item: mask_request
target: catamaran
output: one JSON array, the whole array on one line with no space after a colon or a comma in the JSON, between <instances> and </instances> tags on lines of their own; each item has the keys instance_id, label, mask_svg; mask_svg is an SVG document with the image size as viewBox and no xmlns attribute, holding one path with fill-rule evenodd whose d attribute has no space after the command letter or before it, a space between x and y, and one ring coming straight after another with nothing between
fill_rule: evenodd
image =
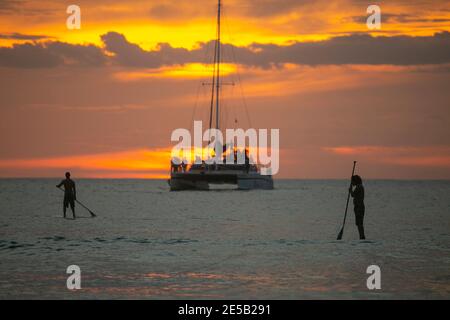
<instances>
[{"instance_id":1,"label":"catamaran","mask_svg":"<svg viewBox=\"0 0 450 320\"><path fill-rule=\"evenodd\" d=\"M171 173L168 181L171 191L192 190L210 190L210 185L219 184L229 184L236 185L239 190L264 189L274 189L273 176L261 173L261 167L250 160L248 149L246 147L245 152L245 161L243 164L236 161L238 151L234 148L235 159L234 163L211 163L208 161L197 162L188 167L185 163L174 164L173 158L171 162ZM217 27L217 36L215 41L214 60L214 68L212 80L211 101L209 117L209 125L210 129L214 128L220 131L220 92L222 84L220 70L222 61L221 54L221 0L218 0Z\"/></svg>"}]
</instances>

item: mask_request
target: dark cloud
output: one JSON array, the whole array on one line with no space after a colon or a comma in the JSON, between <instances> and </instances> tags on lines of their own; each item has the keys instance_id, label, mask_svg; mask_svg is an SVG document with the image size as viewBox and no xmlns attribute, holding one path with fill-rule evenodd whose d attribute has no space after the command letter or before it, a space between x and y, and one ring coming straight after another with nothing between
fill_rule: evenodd
<instances>
[{"instance_id":1,"label":"dark cloud","mask_svg":"<svg viewBox=\"0 0 450 320\"><path fill-rule=\"evenodd\" d=\"M63 63L61 58L53 53L41 44L36 44L26 43L24 44L15 45L11 48L5 47L0 48L0 66L12 67L21 68L45 68L54 67Z\"/></svg>"},{"instance_id":2,"label":"dark cloud","mask_svg":"<svg viewBox=\"0 0 450 320\"><path fill-rule=\"evenodd\" d=\"M121 65L131 67L140 67L155 68L164 65L184 64L190 62L200 62L197 52L202 50L202 49L190 51L183 48L174 48L166 43L159 43L158 50L152 51L146 51L139 47L138 45L128 42L123 35L115 32L109 32L101 37L107 51L114 54L114 60Z\"/></svg>"},{"instance_id":3,"label":"dark cloud","mask_svg":"<svg viewBox=\"0 0 450 320\"><path fill-rule=\"evenodd\" d=\"M387 37L383 36L379 37L373 37L369 35L355 35L336 37L326 41L301 43L295 43L289 46L261 45L252 45L259 52L253 56L257 64L272 63L272 64L289 63L312 65L326 65L333 64L337 65L348 64L365 64L378 65L382 64L403 65L441 64L450 62L450 32L442 32L430 37L419 37L399 36ZM253 61L247 61L250 65Z\"/></svg>"},{"instance_id":4,"label":"dark cloud","mask_svg":"<svg viewBox=\"0 0 450 320\"><path fill-rule=\"evenodd\" d=\"M101 66L105 64L107 60L107 58L102 50L98 47L94 45L76 45L60 42L51 42L46 45L49 51L56 55L60 57L64 60L64 64L69 65L73 64L79 66Z\"/></svg>"},{"instance_id":5,"label":"dark cloud","mask_svg":"<svg viewBox=\"0 0 450 320\"><path fill-rule=\"evenodd\" d=\"M48 39L53 38L45 35L32 35L17 33L9 33L5 34L0 34L0 39L4 39L21 40L36 40Z\"/></svg>"},{"instance_id":6,"label":"dark cloud","mask_svg":"<svg viewBox=\"0 0 450 320\"><path fill-rule=\"evenodd\" d=\"M17 11L18 8L22 5L22 1L16 0L1 0L0 3L0 14L9 14L9 13Z\"/></svg>"},{"instance_id":7,"label":"dark cloud","mask_svg":"<svg viewBox=\"0 0 450 320\"><path fill-rule=\"evenodd\" d=\"M247 16L263 17L274 16L290 12L294 9L298 8L306 4L310 5L315 3L307 0L249 0L241 5L247 6L245 12Z\"/></svg>"},{"instance_id":8,"label":"dark cloud","mask_svg":"<svg viewBox=\"0 0 450 320\"><path fill-rule=\"evenodd\" d=\"M184 5L180 5L179 1L176 3L164 3L158 4L152 7L149 11L149 16L154 19L159 20L170 20L176 22L181 17L183 17L183 22L187 19L193 19L198 18L202 16L209 15L205 7L193 6L188 2L184 3Z\"/></svg>"},{"instance_id":9,"label":"dark cloud","mask_svg":"<svg viewBox=\"0 0 450 320\"><path fill-rule=\"evenodd\" d=\"M104 64L107 58L103 53L101 49L93 45L76 45L59 42L50 42L46 43L34 43L16 44L12 47L0 47L0 66L22 68L49 68L61 65L94 66L99 66Z\"/></svg>"},{"instance_id":10,"label":"dark cloud","mask_svg":"<svg viewBox=\"0 0 450 320\"><path fill-rule=\"evenodd\" d=\"M50 8L46 6L39 8L33 6L33 2L35 3L39 1L27 0L0 0L0 15L19 15L31 17L32 16L42 17L43 16L49 16L58 11L54 8Z\"/></svg>"},{"instance_id":11,"label":"dark cloud","mask_svg":"<svg viewBox=\"0 0 450 320\"><path fill-rule=\"evenodd\" d=\"M361 64L378 65L382 64L399 65L425 65L450 63L450 32L440 32L433 36L423 37L396 36L388 37L384 36L376 37L365 34L358 34L336 37L329 40L317 42L298 42L285 46L270 44L253 44L247 47L238 47L228 44L223 44L223 62L237 62L245 65L266 68L277 66L287 63L303 65L332 65ZM76 45L59 42L17 44L10 48L6 47L0 48L0 65L4 66L29 68L48 67L63 65L102 66L109 60L118 65L126 67L149 68L156 68L166 65L179 65L187 63L205 63L205 57L209 47L210 56L214 46L212 42L199 44L197 48L190 50L182 48L175 48L166 43L160 43L157 49L149 51L143 49L136 44L129 42L124 35L114 32L110 32L100 37L105 45L103 49L93 45ZM231 58L236 57L237 61Z\"/></svg>"},{"instance_id":12,"label":"dark cloud","mask_svg":"<svg viewBox=\"0 0 450 320\"><path fill-rule=\"evenodd\" d=\"M254 17L258 18L260 17L264 18L288 13L306 4L310 5L315 3L308 0L249 0L243 1L241 0L227 1L222 1L222 12L234 14L241 16ZM214 14L216 10L217 1L205 0L195 0L195 6L192 5L192 0L180 0L176 1L168 1L157 3L150 8L149 13L149 17L159 20L168 20L175 21L181 17L185 19L211 18ZM327 0L319 0L324 2Z\"/></svg>"},{"instance_id":13,"label":"dark cloud","mask_svg":"<svg viewBox=\"0 0 450 320\"><path fill-rule=\"evenodd\" d=\"M282 46L271 44L254 44L249 47L235 47L231 45L224 44L222 49L230 54L224 56L224 62L233 62L230 58L236 56L239 63L252 66L263 67L277 66L286 63L306 65L370 64L375 65L386 64L401 65L441 64L450 62L450 32L442 32L430 37L411 37L405 36L383 37L373 37L369 35L353 35L336 37L326 41L314 42L297 42L287 46ZM129 43L123 35L111 32L101 37L107 50L114 54L114 59L119 65L134 67L146 67L150 68L165 65L183 64L189 62L204 62L205 51L209 44L201 44L198 48L189 51L181 48L174 48L167 44L161 44L157 50L147 52L135 44Z\"/></svg>"},{"instance_id":14,"label":"dark cloud","mask_svg":"<svg viewBox=\"0 0 450 320\"><path fill-rule=\"evenodd\" d=\"M443 23L450 22L450 19L442 18L423 18L422 16L409 14L397 14L383 13L381 16L381 23L389 23L396 24L403 23L401 24L408 23ZM367 21L367 15L362 15L360 16L353 16L342 19L342 22L346 23L347 22L351 22L360 23L365 25Z\"/></svg>"},{"instance_id":15,"label":"dark cloud","mask_svg":"<svg viewBox=\"0 0 450 320\"><path fill-rule=\"evenodd\" d=\"M133 67L138 67L142 66L149 67L159 67L162 63L162 56L160 52L154 51L149 51L147 52L140 48L138 45L128 42L124 35L114 32L110 32L101 36L101 38L105 45L105 49L115 55L114 58L117 63L121 65Z\"/></svg>"}]
</instances>

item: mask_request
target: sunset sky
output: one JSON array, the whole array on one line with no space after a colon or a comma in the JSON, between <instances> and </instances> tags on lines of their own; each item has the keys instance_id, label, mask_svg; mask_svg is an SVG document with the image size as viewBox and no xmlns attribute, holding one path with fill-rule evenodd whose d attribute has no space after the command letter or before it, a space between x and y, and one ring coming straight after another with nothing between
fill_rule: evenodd
<instances>
[{"instance_id":1,"label":"sunset sky","mask_svg":"<svg viewBox=\"0 0 450 320\"><path fill-rule=\"evenodd\" d=\"M419 179L450 179L450 1L379 1L375 3L358 0L337 1L273 0L223 0L224 81L237 83L223 88L222 127L280 128L280 172L275 178L348 178L353 160L359 160L358 172L366 178ZM207 120L210 87L201 84L210 81L217 0L96 0L63 1L0 0L0 177L60 177L69 169L75 178L166 178L170 167L171 132L178 128L191 128L194 120ZM371 4L380 5L382 14L381 30L368 30L366 9ZM68 30L66 7L74 3L81 7L81 30Z\"/></svg>"}]
</instances>

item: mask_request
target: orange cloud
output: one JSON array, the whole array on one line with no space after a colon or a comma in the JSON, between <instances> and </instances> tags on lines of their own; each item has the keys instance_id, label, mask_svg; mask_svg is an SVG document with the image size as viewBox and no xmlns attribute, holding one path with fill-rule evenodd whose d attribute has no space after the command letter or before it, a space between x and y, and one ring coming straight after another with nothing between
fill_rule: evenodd
<instances>
[{"instance_id":1,"label":"orange cloud","mask_svg":"<svg viewBox=\"0 0 450 320\"><path fill-rule=\"evenodd\" d=\"M373 146L359 146L355 147L347 146L342 146L340 147L325 147L324 150L333 153L340 155L371 155L386 151L387 150L392 149L387 147Z\"/></svg>"},{"instance_id":2,"label":"orange cloud","mask_svg":"<svg viewBox=\"0 0 450 320\"><path fill-rule=\"evenodd\" d=\"M393 164L408 166L413 166L436 167L450 167L450 156L422 156L420 157L410 157L402 158L398 157L390 158L385 159L386 162Z\"/></svg>"},{"instance_id":3,"label":"orange cloud","mask_svg":"<svg viewBox=\"0 0 450 320\"><path fill-rule=\"evenodd\" d=\"M367 161L378 162L397 165L406 166L435 167L450 167L450 147L446 146L428 147L397 147L375 146L342 146L338 147L327 147L323 150L339 155L356 157L359 159L363 158Z\"/></svg>"},{"instance_id":4,"label":"orange cloud","mask_svg":"<svg viewBox=\"0 0 450 320\"><path fill-rule=\"evenodd\" d=\"M8 176L8 172L28 172L29 169L38 172L55 172L58 176L63 171L69 170L75 172L79 171L84 176L99 178L151 178L158 179L167 177L170 169L170 161L171 149L140 149L135 150L113 153L74 156L28 159L0 160L0 173L3 172L2 176ZM21 176L15 174L12 176Z\"/></svg>"},{"instance_id":5,"label":"orange cloud","mask_svg":"<svg viewBox=\"0 0 450 320\"><path fill-rule=\"evenodd\" d=\"M113 76L116 80L123 81L134 81L152 78L169 78L176 79L180 78L184 79L207 78L211 76L213 71L213 66L199 63L187 63L189 64L171 66L154 69L141 69L138 71L122 71L116 72ZM236 72L237 68L236 64L221 64L221 75L226 76Z\"/></svg>"}]
</instances>

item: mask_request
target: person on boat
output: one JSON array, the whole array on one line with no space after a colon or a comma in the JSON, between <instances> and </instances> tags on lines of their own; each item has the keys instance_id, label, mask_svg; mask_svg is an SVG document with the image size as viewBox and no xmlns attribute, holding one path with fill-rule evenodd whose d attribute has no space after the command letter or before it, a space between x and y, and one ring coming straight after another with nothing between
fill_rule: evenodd
<instances>
[{"instance_id":1,"label":"person on boat","mask_svg":"<svg viewBox=\"0 0 450 320\"><path fill-rule=\"evenodd\" d=\"M76 190L75 183L71 178L70 180L70 172L66 172L65 175L66 179L63 180L55 187L59 188L64 185L64 191L63 210L64 218L66 218L66 211L69 205L70 205L72 213L73 213L73 219L76 219L75 212Z\"/></svg>"},{"instance_id":2,"label":"person on boat","mask_svg":"<svg viewBox=\"0 0 450 320\"><path fill-rule=\"evenodd\" d=\"M185 160L184 159L181 165L182 171L183 172L185 172L183 173L187 172L187 162L186 164L187 160L185 163Z\"/></svg>"},{"instance_id":3,"label":"person on boat","mask_svg":"<svg viewBox=\"0 0 450 320\"><path fill-rule=\"evenodd\" d=\"M205 160L202 160L201 169L203 172L208 169L208 167Z\"/></svg>"},{"instance_id":4,"label":"person on boat","mask_svg":"<svg viewBox=\"0 0 450 320\"><path fill-rule=\"evenodd\" d=\"M181 164L175 162L173 158L171 161L171 164L172 172L177 173L178 173L180 168L181 168ZM179 161L178 158L177 161Z\"/></svg>"},{"instance_id":5,"label":"person on boat","mask_svg":"<svg viewBox=\"0 0 450 320\"><path fill-rule=\"evenodd\" d=\"M245 150L245 164L246 172L249 173L250 169L250 164L249 151L247 147Z\"/></svg>"},{"instance_id":6,"label":"person on boat","mask_svg":"<svg viewBox=\"0 0 450 320\"><path fill-rule=\"evenodd\" d=\"M353 175L351 181L351 185L349 191L353 199L355 218L356 225L358 228L360 239L365 239L364 228L363 224L365 211L364 198L364 189L360 175ZM353 186L355 187L353 190Z\"/></svg>"}]
</instances>

